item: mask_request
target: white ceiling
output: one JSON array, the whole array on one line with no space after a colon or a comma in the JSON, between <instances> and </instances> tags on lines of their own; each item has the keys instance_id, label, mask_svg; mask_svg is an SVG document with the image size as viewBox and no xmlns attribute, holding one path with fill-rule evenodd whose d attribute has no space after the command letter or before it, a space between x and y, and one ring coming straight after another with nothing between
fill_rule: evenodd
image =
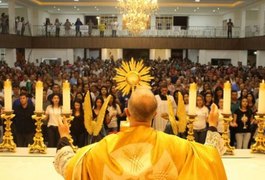
<instances>
[{"instance_id":1,"label":"white ceiling","mask_svg":"<svg viewBox=\"0 0 265 180\"><path fill-rule=\"evenodd\" d=\"M258 5L255 5L255 3L262 1L260 0L240 0L242 1L234 0L202 0L198 3L193 0L158 0L159 10L155 13L163 15L169 14L173 15L176 14L209 15L221 15L233 10L237 8L250 7L253 3L255 7L251 9L258 9ZM50 13L71 14L83 14L90 15L107 14L105 15L111 14L115 15L120 13L116 7L117 5L117 0L79 0L79 2L75 2L74 0L16 0L18 5L26 7L29 6L33 6L48 12ZM2 5L9 0L1 0Z\"/></svg>"}]
</instances>

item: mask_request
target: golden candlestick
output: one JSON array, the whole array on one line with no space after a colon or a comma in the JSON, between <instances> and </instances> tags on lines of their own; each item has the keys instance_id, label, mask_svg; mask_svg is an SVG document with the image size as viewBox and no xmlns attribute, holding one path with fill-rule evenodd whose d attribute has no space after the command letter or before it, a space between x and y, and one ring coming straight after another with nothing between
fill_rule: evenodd
<instances>
[{"instance_id":1,"label":"golden candlestick","mask_svg":"<svg viewBox=\"0 0 265 180\"><path fill-rule=\"evenodd\" d=\"M195 117L198 115L188 115L188 126L187 124L188 129L188 133L187 140L190 141L194 141L194 134L193 127L193 123L195 119Z\"/></svg>"},{"instance_id":2,"label":"golden candlestick","mask_svg":"<svg viewBox=\"0 0 265 180\"><path fill-rule=\"evenodd\" d=\"M71 127L71 123L70 122L75 118L69 113L62 113L63 121L66 121L68 123L69 129ZM71 135L70 133L68 137L67 137L69 141L70 145L74 151L75 153L77 151L78 147L73 145L73 140Z\"/></svg>"},{"instance_id":3,"label":"golden candlestick","mask_svg":"<svg viewBox=\"0 0 265 180\"><path fill-rule=\"evenodd\" d=\"M255 144L251 146L251 152L254 153L265 153L265 145L264 132L264 128L265 114L260 114L258 112L256 117L255 115L255 119L259 120L258 121L258 133L255 139L256 143Z\"/></svg>"},{"instance_id":4,"label":"golden candlestick","mask_svg":"<svg viewBox=\"0 0 265 180\"><path fill-rule=\"evenodd\" d=\"M10 120L16 116L13 113L13 111L4 111L4 112L1 116L1 118L5 119L5 120L4 124L6 125L5 130L4 136L3 137L3 141L0 145L0 151L2 151L15 152L16 150L16 145L13 140L13 136L12 134L11 127L12 121Z\"/></svg>"},{"instance_id":5,"label":"golden candlestick","mask_svg":"<svg viewBox=\"0 0 265 180\"><path fill-rule=\"evenodd\" d=\"M231 114L224 114L222 113L224 124L223 123L224 127L224 130L222 134L222 137L224 141L224 146L226 147L226 151L225 154L228 155L234 155L234 150L235 148L231 146L230 145L230 139L228 135L228 131L230 122L234 119L231 116Z\"/></svg>"},{"instance_id":6,"label":"golden candlestick","mask_svg":"<svg viewBox=\"0 0 265 180\"><path fill-rule=\"evenodd\" d=\"M45 116L43 112L35 112L35 115L32 116L32 119L36 120L36 124L35 122L36 128L36 132L34 138L33 137L34 142L33 144L28 146L29 148L29 153L39 153L46 154L47 152L47 148L45 144L44 145L44 141L41 127L43 123L42 121L45 117Z\"/></svg>"}]
</instances>

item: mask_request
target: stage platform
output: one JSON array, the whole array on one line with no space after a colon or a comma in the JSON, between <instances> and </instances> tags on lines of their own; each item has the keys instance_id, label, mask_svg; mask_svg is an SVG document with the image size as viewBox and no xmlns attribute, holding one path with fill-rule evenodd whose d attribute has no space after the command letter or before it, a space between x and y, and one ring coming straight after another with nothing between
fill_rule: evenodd
<instances>
[{"instance_id":1,"label":"stage platform","mask_svg":"<svg viewBox=\"0 0 265 180\"><path fill-rule=\"evenodd\" d=\"M28 148L17 148L17 152L15 153L0 152L0 180L57 180L64 180L55 170L53 166L53 162L56 149L54 148L48 148L47 154L28 154ZM265 159L265 154L252 154L249 149L247 150L235 150L235 156L223 156L222 158L227 174L228 180L237 180L264 179Z\"/></svg>"}]
</instances>

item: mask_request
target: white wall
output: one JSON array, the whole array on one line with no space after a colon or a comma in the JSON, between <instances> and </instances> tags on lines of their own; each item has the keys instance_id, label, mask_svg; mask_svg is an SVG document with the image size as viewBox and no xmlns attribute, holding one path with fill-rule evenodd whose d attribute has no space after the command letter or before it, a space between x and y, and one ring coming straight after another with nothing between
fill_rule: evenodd
<instances>
[{"instance_id":1,"label":"white wall","mask_svg":"<svg viewBox=\"0 0 265 180\"><path fill-rule=\"evenodd\" d=\"M265 67L265 51L257 51L257 59L256 63L257 61L256 66L259 67L257 66L261 66Z\"/></svg>"},{"instance_id":2,"label":"white wall","mask_svg":"<svg viewBox=\"0 0 265 180\"><path fill-rule=\"evenodd\" d=\"M16 62L16 49L5 49L5 61L8 65L10 67L14 67L14 63Z\"/></svg>"},{"instance_id":3,"label":"white wall","mask_svg":"<svg viewBox=\"0 0 265 180\"><path fill-rule=\"evenodd\" d=\"M62 62L66 60L70 60L68 61L72 64L74 61L74 50L72 49L32 49L32 54L31 52L30 59L29 56L31 49L25 49L25 57L27 61L29 59L29 61L32 62L36 63L36 59L38 59L40 63L41 61L41 59L44 58L61 58L62 60Z\"/></svg>"},{"instance_id":4,"label":"white wall","mask_svg":"<svg viewBox=\"0 0 265 180\"><path fill-rule=\"evenodd\" d=\"M84 58L84 49L74 49L74 62L76 60L79 55L80 58Z\"/></svg>"},{"instance_id":5,"label":"white wall","mask_svg":"<svg viewBox=\"0 0 265 180\"><path fill-rule=\"evenodd\" d=\"M245 12L247 13L246 16L246 26L251 26L260 24L259 23L259 11L251 11L253 10Z\"/></svg>"},{"instance_id":6,"label":"white wall","mask_svg":"<svg viewBox=\"0 0 265 180\"><path fill-rule=\"evenodd\" d=\"M198 61L199 51L200 50L189 49L188 52L188 59L192 61L193 62L197 62ZM183 57L185 57L184 55Z\"/></svg>"},{"instance_id":7,"label":"white wall","mask_svg":"<svg viewBox=\"0 0 265 180\"><path fill-rule=\"evenodd\" d=\"M235 27L236 26L240 26L241 24L241 11L239 10L235 10L235 11L228 13L224 15L223 14L222 20L227 20L227 22L230 18L231 19Z\"/></svg>"},{"instance_id":8,"label":"white wall","mask_svg":"<svg viewBox=\"0 0 265 180\"><path fill-rule=\"evenodd\" d=\"M248 57L247 51L240 51L216 50L199 50L199 63L203 64L207 64L212 61L210 60L213 58L220 58L231 59L231 63L235 66L237 66L239 60L240 61L241 61L243 65L247 65L247 55Z\"/></svg>"},{"instance_id":9,"label":"white wall","mask_svg":"<svg viewBox=\"0 0 265 180\"><path fill-rule=\"evenodd\" d=\"M189 26L222 26L222 16L189 16L189 21L188 19L189 23Z\"/></svg>"}]
</instances>

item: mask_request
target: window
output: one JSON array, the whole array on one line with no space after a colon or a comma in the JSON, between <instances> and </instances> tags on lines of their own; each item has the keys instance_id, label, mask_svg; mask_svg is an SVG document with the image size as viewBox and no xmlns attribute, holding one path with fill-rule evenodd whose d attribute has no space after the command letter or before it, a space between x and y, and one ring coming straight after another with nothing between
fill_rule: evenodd
<instances>
[{"instance_id":1,"label":"window","mask_svg":"<svg viewBox=\"0 0 265 180\"><path fill-rule=\"evenodd\" d=\"M173 21L173 17L169 16L159 16L161 17L156 17L156 29L161 30L168 30L172 29Z\"/></svg>"}]
</instances>

